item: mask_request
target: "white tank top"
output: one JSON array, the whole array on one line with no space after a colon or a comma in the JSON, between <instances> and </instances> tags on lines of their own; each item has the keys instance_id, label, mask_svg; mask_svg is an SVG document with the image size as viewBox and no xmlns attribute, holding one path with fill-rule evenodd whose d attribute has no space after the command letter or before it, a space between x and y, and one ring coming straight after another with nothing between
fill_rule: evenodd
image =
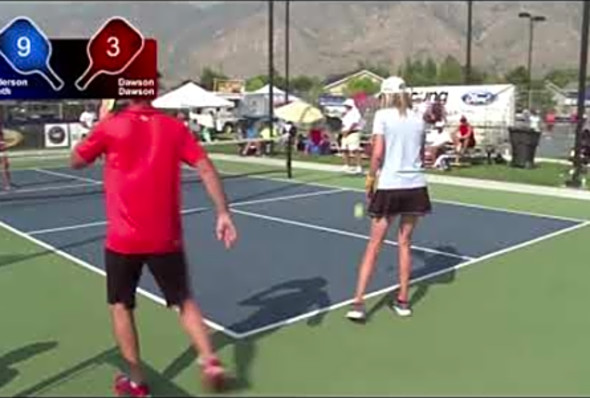
<instances>
[{"instance_id":1,"label":"white tank top","mask_svg":"<svg viewBox=\"0 0 590 398\"><path fill-rule=\"evenodd\" d=\"M384 136L385 146L384 160L378 177L377 189L405 189L426 187L426 180L421 157L421 153L425 132L425 124L420 114L409 109L403 118L395 108L379 109L375 114L372 134Z\"/></svg>"}]
</instances>

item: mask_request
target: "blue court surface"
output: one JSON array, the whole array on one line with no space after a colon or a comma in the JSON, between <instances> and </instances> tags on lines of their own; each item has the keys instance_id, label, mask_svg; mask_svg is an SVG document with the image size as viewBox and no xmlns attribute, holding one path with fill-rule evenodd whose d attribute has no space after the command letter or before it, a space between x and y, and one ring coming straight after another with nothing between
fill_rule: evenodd
<instances>
[{"instance_id":1,"label":"blue court surface","mask_svg":"<svg viewBox=\"0 0 590 398\"><path fill-rule=\"evenodd\" d=\"M228 252L214 237L215 216L203 187L196 179L183 184L184 232L193 290L211 325L233 337L240 338L313 316L319 312L347 305L354 292L358 264L365 248L369 231L369 220L353 218L353 205L364 199L363 193L344 189L270 179L260 176L234 176L223 179L239 234L239 243ZM19 170L13 173L18 190L0 193L0 220L40 244L72 259L82 266L103 272L104 213L100 169L76 171L64 168ZM433 212L420 223L414 235L414 278L428 278L526 245L577 225L579 221L433 201ZM369 291L378 294L395 288L397 279L397 252L394 230L380 256L378 268ZM141 280L142 293L162 303L159 290L147 270Z\"/></svg>"}]
</instances>

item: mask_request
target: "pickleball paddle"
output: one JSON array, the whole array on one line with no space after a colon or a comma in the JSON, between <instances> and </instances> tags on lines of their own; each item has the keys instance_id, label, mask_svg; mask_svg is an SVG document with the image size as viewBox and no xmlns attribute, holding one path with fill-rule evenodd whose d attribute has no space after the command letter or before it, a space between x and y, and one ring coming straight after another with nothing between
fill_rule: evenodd
<instances>
[{"instance_id":1,"label":"pickleball paddle","mask_svg":"<svg viewBox=\"0 0 590 398\"><path fill-rule=\"evenodd\" d=\"M6 26L0 33L0 54L15 71L23 75L38 74L42 76L52 87L56 91L63 89L64 83L60 77L54 72L49 63L52 52L51 42L43 32L33 21L25 17L18 17Z\"/></svg>"},{"instance_id":2,"label":"pickleball paddle","mask_svg":"<svg viewBox=\"0 0 590 398\"><path fill-rule=\"evenodd\" d=\"M115 75L123 72L135 59L141 52L144 46L144 37L136 28L123 18L117 17L108 20L97 32L90 40L87 47L87 52L90 63L87 69L75 83L76 87L81 91L86 90L88 86L98 75L103 74Z\"/></svg>"}]
</instances>

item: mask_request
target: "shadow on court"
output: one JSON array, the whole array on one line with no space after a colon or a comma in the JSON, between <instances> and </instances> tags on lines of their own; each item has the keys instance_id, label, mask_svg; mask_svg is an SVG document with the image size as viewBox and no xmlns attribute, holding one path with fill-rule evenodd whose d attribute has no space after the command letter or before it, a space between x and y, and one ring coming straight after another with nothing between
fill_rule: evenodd
<instances>
[{"instance_id":1,"label":"shadow on court","mask_svg":"<svg viewBox=\"0 0 590 398\"><path fill-rule=\"evenodd\" d=\"M51 350L57 347L58 343L53 341L47 342L33 343L1 355L0 358L0 388L6 385L19 375L19 371L13 367L16 364L31 359L31 358Z\"/></svg>"},{"instance_id":2,"label":"shadow on court","mask_svg":"<svg viewBox=\"0 0 590 398\"><path fill-rule=\"evenodd\" d=\"M412 306L420 302L428 293L431 287L435 285L447 285L453 283L455 280L456 271L453 266L443 267L439 266L448 258L442 255L435 254L427 258L426 264L427 272L434 272L442 268L447 270L442 274L419 282L414 285L414 292L412 293L409 301ZM435 249L437 250L452 254L459 255L458 251L454 247L446 246Z\"/></svg>"},{"instance_id":3,"label":"shadow on court","mask_svg":"<svg viewBox=\"0 0 590 398\"><path fill-rule=\"evenodd\" d=\"M268 324L269 320L289 318L323 308L329 307L331 302L325 290L328 282L323 278L314 278L294 280L278 284L255 294L242 301L239 305L253 306L259 308L256 312L247 318L230 326L229 329L248 331L252 325ZM219 332L213 334L213 343L217 352L230 345L233 349L233 357L234 369L228 385L228 392L244 390L250 388L250 369L257 355L257 341L279 330L282 325L276 327L239 340L235 340ZM162 376L169 380L174 378L190 366L194 366L197 373L196 362L196 353L191 345L182 353L163 371ZM327 312L323 312L307 320L308 326L314 327L321 324Z\"/></svg>"},{"instance_id":4,"label":"shadow on court","mask_svg":"<svg viewBox=\"0 0 590 398\"><path fill-rule=\"evenodd\" d=\"M42 380L25 390L19 392L14 396L31 396L49 392L53 388L60 385L69 380L86 372L90 372L95 368L102 365L109 365L117 369L122 372L127 368L116 347L112 347L59 373ZM191 396L191 394L172 383L148 365L143 362L142 367L145 373L147 381L150 385L151 390L153 396L181 396L186 397ZM115 374L105 387L105 391L111 389Z\"/></svg>"},{"instance_id":5,"label":"shadow on court","mask_svg":"<svg viewBox=\"0 0 590 398\"><path fill-rule=\"evenodd\" d=\"M28 261L29 260L47 255L56 254L50 250L43 250L29 254L16 254L0 255L0 268L11 265ZM62 245L57 246L56 248L63 251L80 246L84 246L84 245L98 241L103 241L105 237L104 233L81 240L72 242Z\"/></svg>"},{"instance_id":6,"label":"shadow on court","mask_svg":"<svg viewBox=\"0 0 590 398\"><path fill-rule=\"evenodd\" d=\"M455 279L455 272L454 266L462 260L451 259L447 256L440 254L435 254L415 251L413 253L414 259L422 259L424 262L424 267L417 273L413 271L412 278L418 278L433 272L445 270L445 272L438 276L426 279L416 283L412 283L409 301L411 306L414 306L424 299L433 285L447 285L453 283ZM383 295L375 305L367 311L367 317L368 319L384 307L388 306L392 303L394 296L392 292ZM456 248L451 246L443 246L434 248L435 250L456 255L460 255ZM391 277L394 284L398 284L397 273Z\"/></svg>"}]
</instances>

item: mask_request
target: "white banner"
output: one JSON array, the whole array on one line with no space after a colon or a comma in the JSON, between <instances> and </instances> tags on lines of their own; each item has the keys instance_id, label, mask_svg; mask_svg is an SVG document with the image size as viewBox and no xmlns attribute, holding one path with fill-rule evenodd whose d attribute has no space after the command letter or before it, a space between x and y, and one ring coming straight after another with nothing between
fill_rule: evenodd
<instances>
[{"instance_id":1,"label":"white banner","mask_svg":"<svg viewBox=\"0 0 590 398\"><path fill-rule=\"evenodd\" d=\"M46 148L65 148L69 146L69 130L67 124L45 124L44 127L44 144Z\"/></svg>"},{"instance_id":2,"label":"white banner","mask_svg":"<svg viewBox=\"0 0 590 398\"><path fill-rule=\"evenodd\" d=\"M458 127L460 119L463 115L474 128L476 142L485 146L496 146L506 142L509 134L508 127L515 125L515 110L516 86L509 85L481 85L447 86L415 87L411 89L413 103L431 103L437 99L444 103L447 115L446 129L451 133Z\"/></svg>"},{"instance_id":3,"label":"white banner","mask_svg":"<svg viewBox=\"0 0 590 398\"><path fill-rule=\"evenodd\" d=\"M481 85L447 86L415 87L411 89L414 102L426 101L431 102L438 98L445 104L448 124L458 124L461 117L465 116L472 125L494 125L513 126L515 121L515 105L516 89L514 85Z\"/></svg>"}]
</instances>

